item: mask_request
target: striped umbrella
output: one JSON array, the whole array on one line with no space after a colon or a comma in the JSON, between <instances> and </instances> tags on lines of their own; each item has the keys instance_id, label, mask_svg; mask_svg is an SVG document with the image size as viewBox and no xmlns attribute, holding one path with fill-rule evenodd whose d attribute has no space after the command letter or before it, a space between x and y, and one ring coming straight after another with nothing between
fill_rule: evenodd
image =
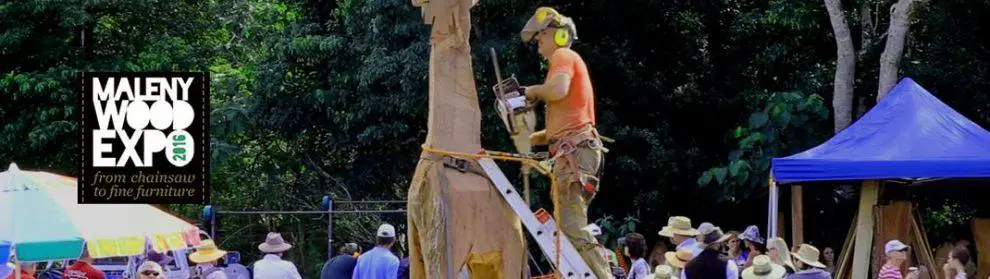
<instances>
[{"instance_id":1,"label":"striped umbrella","mask_svg":"<svg viewBox=\"0 0 990 279\"><path fill-rule=\"evenodd\" d=\"M75 178L43 172L19 170L15 164L11 164L7 171L0 172L0 242L7 241L12 245L15 260L28 262L73 259L80 258L84 242L90 255L95 258L142 255L148 245L158 253L199 245L199 230L196 226L147 204L77 204L77 182Z\"/></svg>"}]
</instances>

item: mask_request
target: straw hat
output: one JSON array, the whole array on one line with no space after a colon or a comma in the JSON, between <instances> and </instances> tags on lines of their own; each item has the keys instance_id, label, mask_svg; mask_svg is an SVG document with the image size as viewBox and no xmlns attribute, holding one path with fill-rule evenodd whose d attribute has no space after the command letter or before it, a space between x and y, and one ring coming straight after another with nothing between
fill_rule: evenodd
<instances>
[{"instance_id":1,"label":"straw hat","mask_svg":"<svg viewBox=\"0 0 990 279\"><path fill-rule=\"evenodd\" d=\"M658 235L670 237L673 235L694 236L699 235L699 231L691 227L691 219L681 216L673 216L668 219L668 225L663 227Z\"/></svg>"},{"instance_id":2,"label":"straw hat","mask_svg":"<svg viewBox=\"0 0 990 279\"><path fill-rule=\"evenodd\" d=\"M673 270L670 266L666 265L659 265L655 268L654 273L648 275L643 279L677 279L673 275Z\"/></svg>"},{"instance_id":3,"label":"straw hat","mask_svg":"<svg viewBox=\"0 0 990 279\"><path fill-rule=\"evenodd\" d=\"M189 259L193 262L198 263L202 263L211 262L217 260L226 255L227 251L222 250L218 249L218 248L212 240L203 240L202 245L196 248L197 251L189 256Z\"/></svg>"},{"instance_id":4,"label":"straw hat","mask_svg":"<svg viewBox=\"0 0 990 279\"><path fill-rule=\"evenodd\" d=\"M742 278L745 279L767 278L774 279L781 279L786 272L783 266L772 263L770 258L765 255L759 255L753 259L753 264L742 272Z\"/></svg>"},{"instance_id":5,"label":"straw hat","mask_svg":"<svg viewBox=\"0 0 990 279\"><path fill-rule=\"evenodd\" d=\"M694 259L694 255L691 250L684 248L686 249L681 249L674 252L666 252L664 256L668 264L674 267L683 269L686 265L689 262Z\"/></svg>"},{"instance_id":6,"label":"straw hat","mask_svg":"<svg viewBox=\"0 0 990 279\"><path fill-rule=\"evenodd\" d=\"M793 256L800 261L811 266L819 268L825 268L826 266L818 261L820 254L819 250L815 247L811 245L806 244L802 244L797 252L792 253Z\"/></svg>"},{"instance_id":7,"label":"straw hat","mask_svg":"<svg viewBox=\"0 0 990 279\"><path fill-rule=\"evenodd\" d=\"M277 253L286 251L294 247L290 244L285 242L280 233L269 232L264 243L259 244L258 248L261 252L266 253Z\"/></svg>"}]
</instances>

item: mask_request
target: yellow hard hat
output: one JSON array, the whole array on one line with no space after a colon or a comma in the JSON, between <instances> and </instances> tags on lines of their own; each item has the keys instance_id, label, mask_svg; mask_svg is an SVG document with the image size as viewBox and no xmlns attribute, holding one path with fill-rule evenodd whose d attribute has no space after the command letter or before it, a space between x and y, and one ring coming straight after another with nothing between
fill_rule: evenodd
<instances>
[{"instance_id":1,"label":"yellow hard hat","mask_svg":"<svg viewBox=\"0 0 990 279\"><path fill-rule=\"evenodd\" d=\"M539 7L523 28L520 35L523 42L527 42L533 39L536 35L538 33L549 27L556 27L558 28L569 27L573 33L574 29L574 24L571 19L562 15L554 9L549 7Z\"/></svg>"}]
</instances>

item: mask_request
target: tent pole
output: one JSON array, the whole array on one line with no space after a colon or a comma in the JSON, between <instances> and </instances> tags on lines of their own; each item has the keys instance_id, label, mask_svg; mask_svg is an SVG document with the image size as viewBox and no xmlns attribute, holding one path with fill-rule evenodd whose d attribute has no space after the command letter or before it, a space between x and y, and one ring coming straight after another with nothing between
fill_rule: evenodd
<instances>
[{"instance_id":1,"label":"tent pole","mask_svg":"<svg viewBox=\"0 0 990 279\"><path fill-rule=\"evenodd\" d=\"M794 185L790 187L791 193L792 229L792 245L797 246L804 243L803 234L803 193L801 185Z\"/></svg>"},{"instance_id":2,"label":"tent pole","mask_svg":"<svg viewBox=\"0 0 990 279\"><path fill-rule=\"evenodd\" d=\"M874 235L874 208L877 203L879 194L879 181L873 180L863 182L857 216L856 231L852 271L852 278L870 278L870 261L873 237Z\"/></svg>"},{"instance_id":3,"label":"tent pole","mask_svg":"<svg viewBox=\"0 0 990 279\"><path fill-rule=\"evenodd\" d=\"M771 176L768 182L769 189L768 214L768 240L777 237L777 217L778 189L775 181L771 173Z\"/></svg>"}]
</instances>

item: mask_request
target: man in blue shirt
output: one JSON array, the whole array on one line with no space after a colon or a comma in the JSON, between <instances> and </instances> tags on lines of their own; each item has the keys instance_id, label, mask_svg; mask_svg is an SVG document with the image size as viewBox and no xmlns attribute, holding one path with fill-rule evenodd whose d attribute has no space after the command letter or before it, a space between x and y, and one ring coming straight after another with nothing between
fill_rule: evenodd
<instances>
[{"instance_id":1,"label":"man in blue shirt","mask_svg":"<svg viewBox=\"0 0 990 279\"><path fill-rule=\"evenodd\" d=\"M695 238L700 232L696 229L692 228L690 219L683 216L674 216L668 218L668 225L663 227L658 235L670 238L671 242L676 245L676 250L687 249L691 251L693 255L697 257L703 251L703 246Z\"/></svg>"},{"instance_id":2,"label":"man in blue shirt","mask_svg":"<svg viewBox=\"0 0 990 279\"><path fill-rule=\"evenodd\" d=\"M398 277L399 259L389 250L395 242L395 230L393 226L388 224L384 224L379 227L377 234L377 246L359 257L353 274L352 279L395 279Z\"/></svg>"}]
</instances>

